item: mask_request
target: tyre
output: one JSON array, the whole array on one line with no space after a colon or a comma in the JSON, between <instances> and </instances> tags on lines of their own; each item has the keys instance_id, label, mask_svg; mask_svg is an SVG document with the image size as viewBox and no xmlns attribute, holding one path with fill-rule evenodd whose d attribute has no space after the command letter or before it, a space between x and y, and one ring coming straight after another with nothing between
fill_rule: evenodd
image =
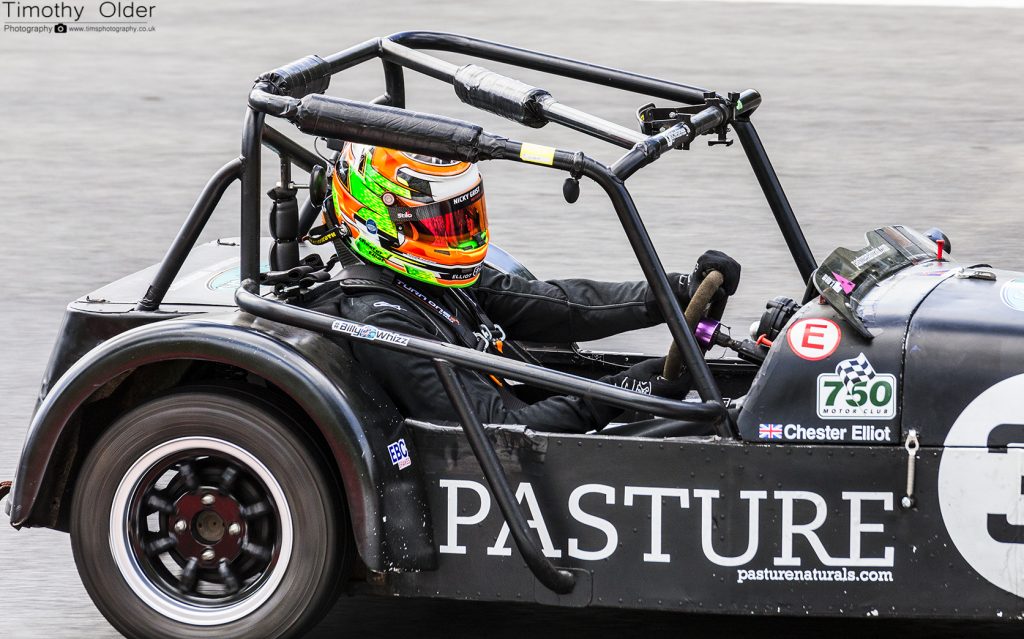
<instances>
[{"instance_id":1,"label":"tyre","mask_svg":"<svg viewBox=\"0 0 1024 639\"><path fill-rule=\"evenodd\" d=\"M205 389L176 393L150 401L119 418L92 448L79 476L71 516L72 547L80 576L94 603L114 627L129 637L292 637L314 625L334 601L351 556L351 537L341 501L318 456L295 422L269 402L232 389Z\"/></svg>"}]
</instances>

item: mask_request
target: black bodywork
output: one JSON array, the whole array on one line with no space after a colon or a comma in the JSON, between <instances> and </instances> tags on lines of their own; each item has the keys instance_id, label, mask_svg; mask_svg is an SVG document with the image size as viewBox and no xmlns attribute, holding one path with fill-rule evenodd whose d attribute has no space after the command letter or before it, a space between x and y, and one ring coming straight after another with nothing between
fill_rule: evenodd
<instances>
[{"instance_id":1,"label":"black bodywork","mask_svg":"<svg viewBox=\"0 0 1024 639\"><path fill-rule=\"evenodd\" d=\"M259 385L298 416L331 457L349 506L354 536L373 591L384 594L738 613L1014 617L1024 614L1016 579L993 578L987 566L1003 551L1008 572L1020 574L1015 550L1023 540L1011 500L978 523L978 544L962 527L950 532L960 496L942 488L961 479L955 460L939 470L948 448L998 462L980 483L1020 484L1016 444L1024 434L1014 423L974 423L965 417L974 399L1024 372L1021 314L1003 291L1019 274L962 267L945 259L918 262L880 283L863 309L868 335L860 334L809 285L817 266L749 116L761 102L757 92L721 93L452 34L407 32L363 43L324 59L313 55L259 77L250 97L240 157L225 164L206 186L162 263L69 305L22 454L10 507L12 525L64 528L80 462L109 420L137 403L175 386L213 379ZM259 283L261 270L294 266L297 256L331 251L301 241L320 209L308 202L275 208L274 238L260 238L261 144L278 153L286 186L293 168L314 172L328 163L264 123L267 115L288 119L306 134L391 146L465 161L512 160L565 172L572 184L588 177L607 194L695 381L698 398L683 402L654 398L592 380L636 359L628 354L582 353L573 345L530 345L543 367L415 338L378 345L434 358L462 424L433 424L404 420L374 381L361 374L346 350L322 336L338 332L334 319L281 300ZM624 180L671 149L687 148L703 135L725 144L729 130L739 139L807 289L799 308L756 360L707 360L686 323ZM477 422L451 367L491 372L552 392L580 394L682 424L709 423L714 437L591 435L544 434L521 427L485 427ZM541 162L523 145L462 121L405 111L404 70L451 83L461 101L532 127L558 123L630 150L611 167L571 150L553 149ZM559 103L547 92L469 64L461 67L421 52L425 49L458 53L581 80L681 104L673 109L645 107L641 134ZM858 356L870 361L875 378L891 380L883 418L823 418L821 380ZM370 104L323 96L332 75L375 58L382 60L386 92ZM242 187L240 240L194 247L226 187L237 178ZM809 361L786 341L797 323L818 318L842 327L842 338L825 358ZM494 248L489 259L501 270L530 273L509 256ZM414 463L402 470L387 454L402 439Z\"/></svg>"}]
</instances>

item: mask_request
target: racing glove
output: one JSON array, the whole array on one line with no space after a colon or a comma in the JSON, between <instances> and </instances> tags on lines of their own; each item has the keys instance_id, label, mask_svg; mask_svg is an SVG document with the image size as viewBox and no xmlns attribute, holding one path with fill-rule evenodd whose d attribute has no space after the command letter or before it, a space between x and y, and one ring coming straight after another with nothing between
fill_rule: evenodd
<instances>
[{"instance_id":1,"label":"racing glove","mask_svg":"<svg viewBox=\"0 0 1024 639\"><path fill-rule=\"evenodd\" d=\"M662 377L665 357L640 361L628 369L612 375L602 377L600 381L640 393L681 400L689 392L692 382L690 374L684 369L680 377L674 380L668 380ZM603 426L622 413L624 409L589 401L596 422Z\"/></svg>"},{"instance_id":2,"label":"racing glove","mask_svg":"<svg viewBox=\"0 0 1024 639\"><path fill-rule=\"evenodd\" d=\"M687 279L688 302L693 296L706 275L713 270L719 271L724 276L724 282L718 293L730 296L736 292L740 280L741 268L740 264L724 253L716 250L708 250L698 260L692 272Z\"/></svg>"},{"instance_id":3,"label":"racing glove","mask_svg":"<svg viewBox=\"0 0 1024 639\"><path fill-rule=\"evenodd\" d=\"M721 272L724 278L723 285L715 295L716 299L732 295L736 292L740 278L741 265L725 253L714 250L708 250L698 260L691 274L668 273L668 278L680 306L684 311L706 275L713 270ZM664 319L653 293L649 291L645 300L648 312L653 317Z\"/></svg>"},{"instance_id":4,"label":"racing glove","mask_svg":"<svg viewBox=\"0 0 1024 639\"><path fill-rule=\"evenodd\" d=\"M690 375L685 371L678 379L668 380L662 377L665 361L665 357L642 361L623 371L616 374L603 377L600 381L645 394L678 399L684 398L689 391L691 384Z\"/></svg>"}]
</instances>

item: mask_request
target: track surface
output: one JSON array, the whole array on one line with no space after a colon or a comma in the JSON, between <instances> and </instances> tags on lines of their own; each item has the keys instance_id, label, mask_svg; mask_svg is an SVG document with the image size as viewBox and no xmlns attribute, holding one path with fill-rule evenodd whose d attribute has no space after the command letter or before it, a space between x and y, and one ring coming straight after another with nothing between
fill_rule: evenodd
<instances>
[{"instance_id":1,"label":"track surface","mask_svg":"<svg viewBox=\"0 0 1024 639\"><path fill-rule=\"evenodd\" d=\"M1024 39L1024 11L998 9L570 0L565 2L467 3L461 7L409 1L383 6L274 2L176 0L156 6L154 34L0 35L0 76L5 79L0 135L3 300L0 339L0 478L11 478L50 347L67 301L159 259L208 175L236 153L244 98L257 73L312 52L329 53L369 37L411 28L458 31L724 90L758 88L766 100L757 116L759 129L818 258L839 244L857 247L863 230L898 221L920 228L939 225L952 237L956 256L1023 270L1020 209L1024 196L1024 121L1019 67ZM667 266L683 271L704 248L719 248L742 259L745 278L728 317L737 328L749 324L772 295L800 293L795 271L739 148L698 148L664 159L629 182ZM329 637L334 629L367 636L480 634L515 638L542 629L594 638L686 631L690 637L784 634L797 637L860 633L906 637L978 635L977 626L900 624L863 620L753 620L464 604L343 599L316 636ZM609 207L589 184L574 207L561 201L559 176L512 166L486 166L494 238L544 277L571 275L624 280L639 274ZM48 531L16 531L0 524L0 597L5 637L110 637L114 635L79 585L66 536ZM555 128L526 132L456 104L449 87L411 79L409 107L474 118L494 130L587 150L609 161L615 150ZM525 73L564 101L629 125L640 99ZM369 99L382 89L378 65L369 65L334 83L333 94ZM205 237L237 235L237 193L233 188ZM667 341L665 332L647 331L611 341L614 346L660 353Z\"/></svg>"}]
</instances>

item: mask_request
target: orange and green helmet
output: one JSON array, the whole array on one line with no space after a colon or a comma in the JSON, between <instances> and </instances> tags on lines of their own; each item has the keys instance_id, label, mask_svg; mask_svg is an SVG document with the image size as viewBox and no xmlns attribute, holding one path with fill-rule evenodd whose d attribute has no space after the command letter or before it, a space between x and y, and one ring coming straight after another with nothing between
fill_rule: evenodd
<instances>
[{"instance_id":1,"label":"orange and green helmet","mask_svg":"<svg viewBox=\"0 0 1024 639\"><path fill-rule=\"evenodd\" d=\"M481 176L475 164L451 161L379 147L345 143L332 176L332 195L339 222L347 227L349 247L364 259L421 282L448 287L466 287L478 279L487 249L489 234Z\"/></svg>"}]
</instances>

